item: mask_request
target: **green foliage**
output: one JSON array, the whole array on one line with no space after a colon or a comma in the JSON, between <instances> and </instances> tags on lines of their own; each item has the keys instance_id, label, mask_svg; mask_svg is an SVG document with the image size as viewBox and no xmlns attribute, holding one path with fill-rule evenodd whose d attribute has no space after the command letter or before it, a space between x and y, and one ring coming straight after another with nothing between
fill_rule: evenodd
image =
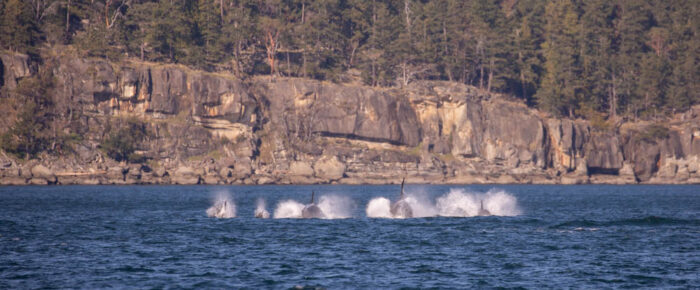
<instances>
[{"instance_id":1,"label":"green foliage","mask_svg":"<svg viewBox=\"0 0 700 290\"><path fill-rule=\"evenodd\" d=\"M484 90L513 94L556 115L582 118L588 107L612 119L619 115L648 118L684 110L700 101L700 44L697 1L579 0L419 0L372 1L368 0L172 0L164 1L142 0L52 0L38 1L0 0L0 43L5 48L21 51L36 50L44 39L49 45L64 42L75 45L85 56L110 58L137 57L145 61L179 63L210 71L229 71L241 77L259 74L310 78L335 81L343 80L349 70L358 71L367 86L404 86L415 80L449 80L479 87Z\"/></svg>"},{"instance_id":2,"label":"green foliage","mask_svg":"<svg viewBox=\"0 0 700 290\"><path fill-rule=\"evenodd\" d=\"M638 133L635 137L637 141L643 141L649 143L654 143L658 140L668 139L670 130L666 127L662 125L658 124L654 124L646 127L643 132Z\"/></svg>"},{"instance_id":3,"label":"green foliage","mask_svg":"<svg viewBox=\"0 0 700 290\"><path fill-rule=\"evenodd\" d=\"M117 161L125 161L133 163L141 163L146 161L145 157L135 153L138 145L141 142L150 135L144 123L137 119L131 118L117 124L118 128L110 128L107 135L102 141L99 147L104 152L110 157Z\"/></svg>"},{"instance_id":4,"label":"green foliage","mask_svg":"<svg viewBox=\"0 0 700 290\"><path fill-rule=\"evenodd\" d=\"M42 70L36 75L32 77L22 79L18 84L16 89L12 93L20 100L21 104L16 122L5 133L0 136L0 148L20 158L33 158L38 154L45 151L56 152L65 147L62 139L51 126L54 116L51 112L53 105L53 101L50 96L53 89L55 80L51 71L47 68Z\"/></svg>"},{"instance_id":5,"label":"green foliage","mask_svg":"<svg viewBox=\"0 0 700 290\"><path fill-rule=\"evenodd\" d=\"M32 102L28 102L24 105L24 109L20 113L16 122L8 131L0 136L0 146L3 150L20 158L24 158L28 159L33 157L47 148L50 142L49 134L45 116L38 106Z\"/></svg>"},{"instance_id":6,"label":"green foliage","mask_svg":"<svg viewBox=\"0 0 700 290\"><path fill-rule=\"evenodd\" d=\"M15 0L5 0L0 2L0 45L4 48L14 51L25 52L30 52L38 37L36 24L32 15L31 8L27 1Z\"/></svg>"}]
</instances>

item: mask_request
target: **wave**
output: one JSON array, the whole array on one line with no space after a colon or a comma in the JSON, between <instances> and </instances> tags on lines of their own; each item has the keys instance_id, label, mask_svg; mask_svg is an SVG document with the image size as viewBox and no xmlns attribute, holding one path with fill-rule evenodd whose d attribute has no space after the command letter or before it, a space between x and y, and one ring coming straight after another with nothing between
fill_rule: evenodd
<instances>
[{"instance_id":1,"label":"wave","mask_svg":"<svg viewBox=\"0 0 700 290\"><path fill-rule=\"evenodd\" d=\"M615 220L604 221L586 220L588 219L575 220L569 221L552 226L552 228L584 227L600 227L623 226L649 226L672 225L687 225L700 226L700 220L696 219L684 219L664 217L654 216L646 216L648 217L636 218L631 218Z\"/></svg>"}]
</instances>

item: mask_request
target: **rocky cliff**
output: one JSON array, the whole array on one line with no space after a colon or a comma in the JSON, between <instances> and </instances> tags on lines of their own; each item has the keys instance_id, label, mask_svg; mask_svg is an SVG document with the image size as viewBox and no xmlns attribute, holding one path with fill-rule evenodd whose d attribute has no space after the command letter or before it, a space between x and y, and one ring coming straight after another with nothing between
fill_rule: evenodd
<instances>
[{"instance_id":1,"label":"rocky cliff","mask_svg":"<svg viewBox=\"0 0 700 290\"><path fill-rule=\"evenodd\" d=\"M455 83L420 81L403 88L380 88L322 82L305 79L259 77L242 80L226 74L205 73L180 66L138 62L111 63L102 59L83 59L71 56L54 56L51 60L55 83L52 91L55 109L63 121L62 131L81 135L71 151L59 156L43 154L37 159L23 160L0 151L0 184L154 184L395 183L405 176L411 183L700 183L700 106L665 121L663 134L649 134L649 128L658 124L617 122L612 128L600 129L583 120L554 119L505 96L483 92L473 87ZM121 126L126 118L141 120L151 134L137 146L146 161L139 163L115 162L100 149L108 129ZM36 66L26 56L0 53L0 102L8 103L19 81L36 73ZM4 132L13 122L11 115L1 116Z\"/></svg>"}]
</instances>

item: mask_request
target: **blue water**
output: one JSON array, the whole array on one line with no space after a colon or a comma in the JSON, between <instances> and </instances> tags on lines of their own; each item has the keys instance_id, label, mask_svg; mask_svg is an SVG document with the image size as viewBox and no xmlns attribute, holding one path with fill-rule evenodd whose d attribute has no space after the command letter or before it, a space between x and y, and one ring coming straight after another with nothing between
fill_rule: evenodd
<instances>
[{"instance_id":1,"label":"blue water","mask_svg":"<svg viewBox=\"0 0 700 290\"><path fill-rule=\"evenodd\" d=\"M473 288L507 287L542 288L583 288L651 287L700 288L700 186L522 186L497 186L516 197L522 213L518 216L455 218L439 217L398 220L366 218L365 207L370 198L381 196L395 198L397 186L118 186L0 187L0 288L103 288L107 287L262 288L318 287L325 288L399 288L404 287ZM353 218L331 220L253 219L256 197L266 197L271 214L277 201L290 198L305 202L311 189L319 195L331 193L350 197L354 203ZM237 205L238 217L231 219L208 218L205 212L216 192L230 192ZM475 192L485 192L495 186L424 186L409 185L406 190L423 192L433 199L446 193L452 188L462 188Z\"/></svg>"}]
</instances>

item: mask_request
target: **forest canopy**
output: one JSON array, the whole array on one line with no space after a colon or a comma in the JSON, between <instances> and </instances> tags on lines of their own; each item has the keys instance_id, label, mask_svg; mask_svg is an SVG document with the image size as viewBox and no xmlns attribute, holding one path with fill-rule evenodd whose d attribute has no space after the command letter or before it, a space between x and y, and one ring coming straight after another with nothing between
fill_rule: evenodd
<instances>
[{"instance_id":1,"label":"forest canopy","mask_svg":"<svg viewBox=\"0 0 700 290\"><path fill-rule=\"evenodd\" d=\"M0 45L5 49L37 56L42 49L72 44L85 57L102 57L117 61L124 58L183 64L210 71L226 71L243 78L253 75L292 76L334 81L359 77L365 84L375 86L404 86L415 80L445 80L476 86L486 91L511 94L556 115L589 118L618 115L649 118L686 110L700 99L699 28L700 2L692 0L667 1L663 0L499 0L173 0L0 0Z\"/></svg>"}]
</instances>

